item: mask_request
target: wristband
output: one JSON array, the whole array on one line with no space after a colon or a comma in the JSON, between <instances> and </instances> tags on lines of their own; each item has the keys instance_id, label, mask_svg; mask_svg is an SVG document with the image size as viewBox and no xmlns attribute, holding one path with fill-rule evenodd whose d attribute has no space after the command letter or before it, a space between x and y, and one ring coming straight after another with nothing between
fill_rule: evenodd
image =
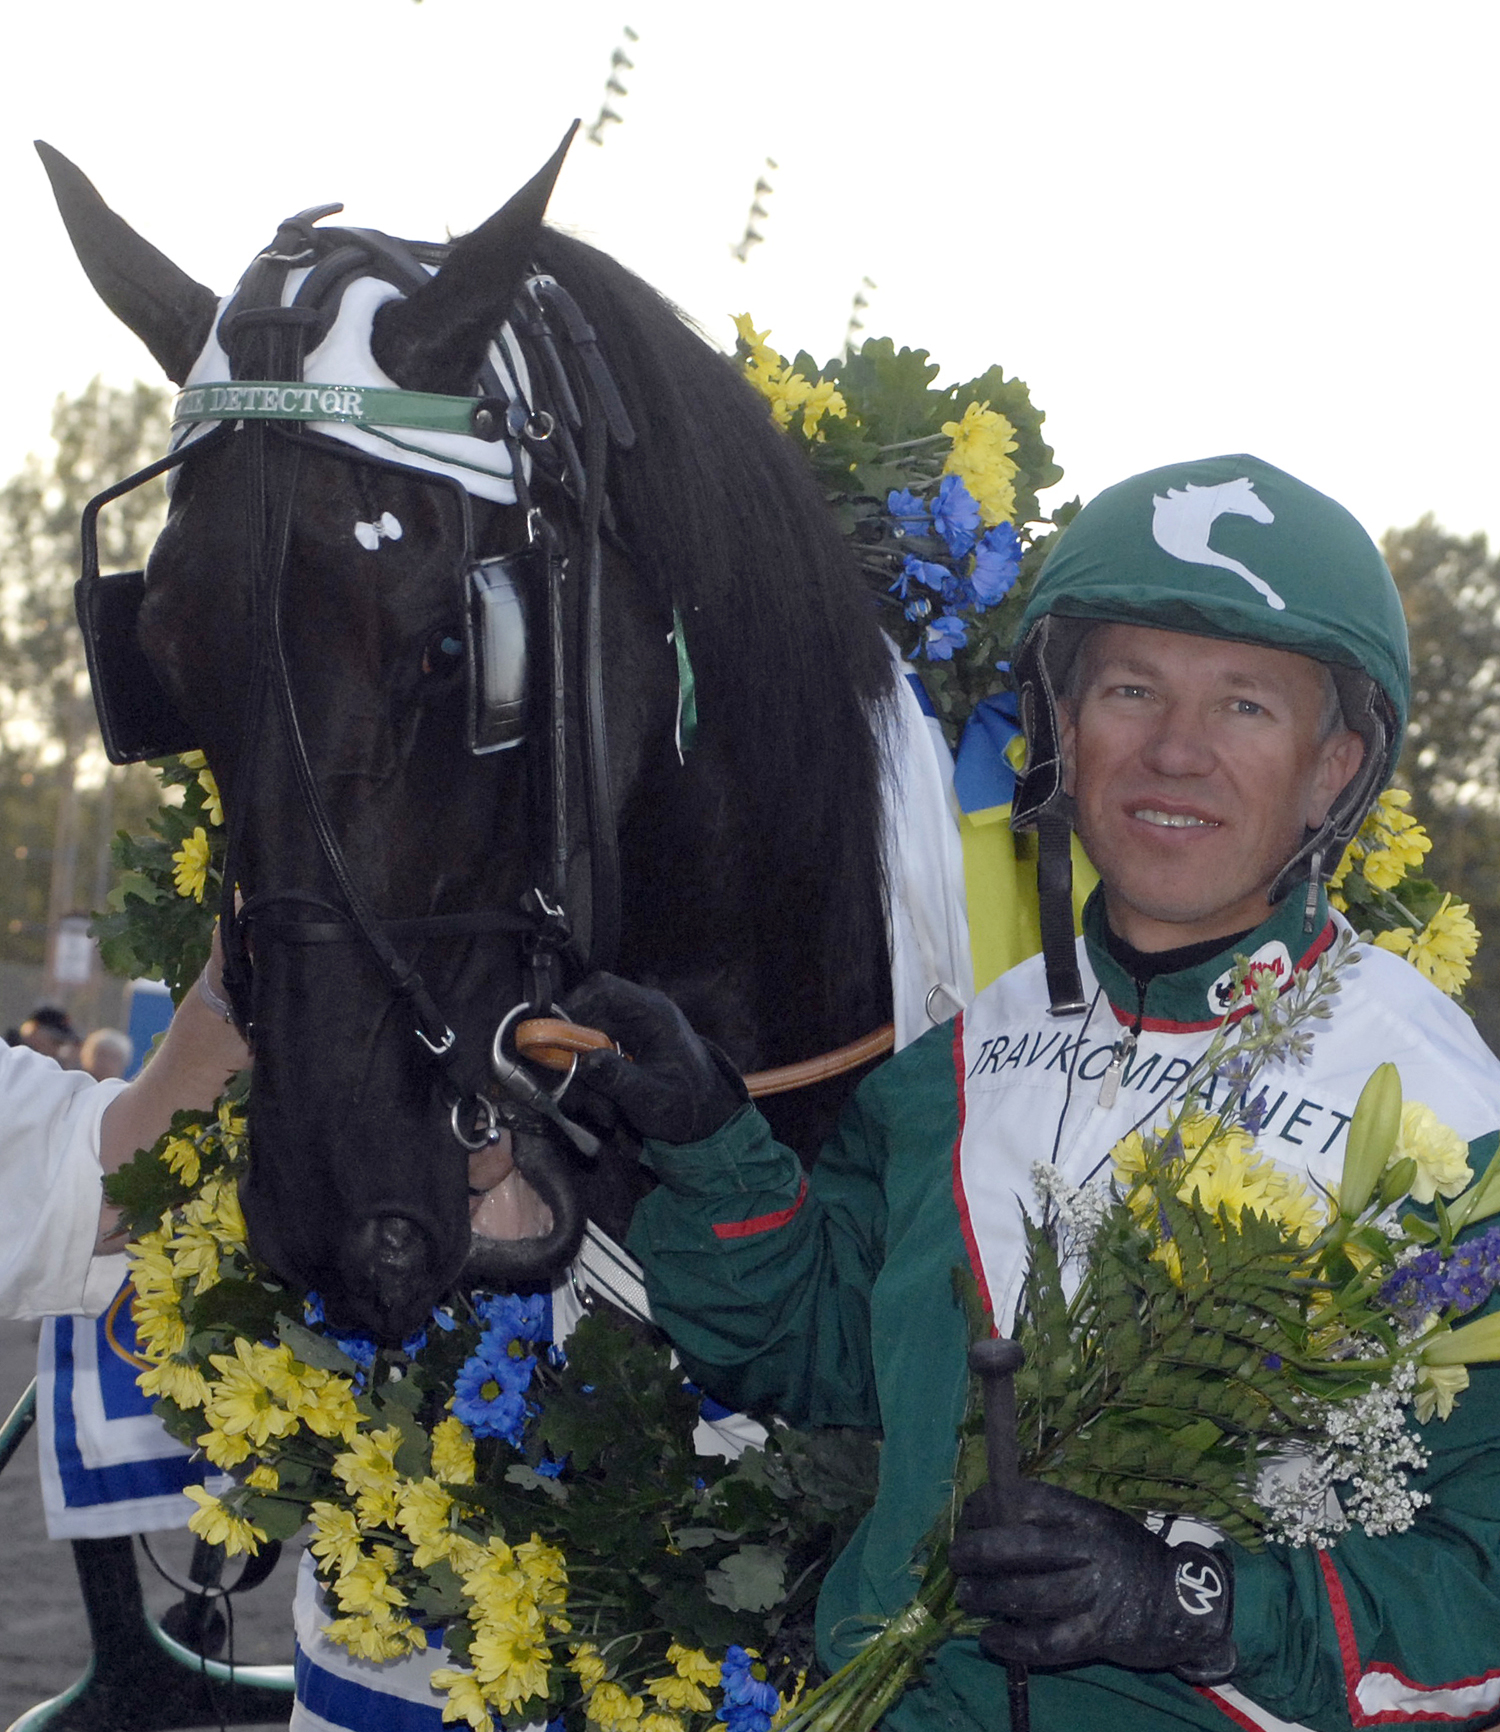
<instances>
[{"instance_id":1,"label":"wristband","mask_svg":"<svg viewBox=\"0 0 1500 1732\"><path fill-rule=\"evenodd\" d=\"M231 1005L214 991L208 980L206 968L197 978L197 990L200 997L227 1024L232 1024L234 1019Z\"/></svg>"}]
</instances>

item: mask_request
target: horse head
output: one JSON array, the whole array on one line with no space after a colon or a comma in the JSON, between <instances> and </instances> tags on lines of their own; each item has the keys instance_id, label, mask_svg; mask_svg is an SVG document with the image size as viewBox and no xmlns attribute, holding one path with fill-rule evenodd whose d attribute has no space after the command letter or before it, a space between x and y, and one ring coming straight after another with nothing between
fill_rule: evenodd
<instances>
[{"instance_id":1,"label":"horse head","mask_svg":"<svg viewBox=\"0 0 1500 1732\"><path fill-rule=\"evenodd\" d=\"M128 228L70 163L42 147L71 237L94 286L179 384L178 469L167 523L149 561L135 635L220 783L228 827L227 978L256 1050L244 1209L257 1255L288 1278L321 1291L329 1318L398 1342L467 1269L501 1285L548 1278L573 1254L582 1218L548 1097L520 1107L497 1086L489 1058L506 1015L600 963L664 984L743 1067L807 1055L880 1021L886 987L878 857L876 721L891 670L837 534L798 458L733 372L621 267L541 225L562 153L485 224L448 248L315 226L337 206L291 218L223 304ZM508 1132L516 1159L551 1211L549 1231L502 1245L470 1232L469 1149ZM716 712L686 760L674 745L682 622ZM820 714L787 716L775 679L805 690ZM604 358L595 328L618 316L631 320ZM610 439L622 453L606 499L602 481ZM755 466L764 502L745 498L745 463ZM747 645L731 599L767 641ZM361 414L367 392L400 424ZM751 578L794 596L745 594Z\"/></svg>"}]
</instances>

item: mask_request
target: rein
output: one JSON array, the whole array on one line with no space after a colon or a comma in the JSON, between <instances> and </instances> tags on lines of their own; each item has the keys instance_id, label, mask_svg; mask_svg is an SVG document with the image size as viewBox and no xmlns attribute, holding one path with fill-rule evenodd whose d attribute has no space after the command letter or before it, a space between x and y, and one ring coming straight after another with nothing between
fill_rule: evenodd
<instances>
[{"instance_id":1,"label":"rein","mask_svg":"<svg viewBox=\"0 0 1500 1732\"><path fill-rule=\"evenodd\" d=\"M759 1099L804 1088L844 1075L894 1050L894 1024L885 1024L863 1037L834 1050L798 1062L745 1075L742 1080L751 1099ZM554 1018L534 1018L521 1021L514 1032L517 1051L530 1062L555 1071L570 1071L577 1057L585 1052L607 1049L618 1050L614 1041L600 1030Z\"/></svg>"}]
</instances>

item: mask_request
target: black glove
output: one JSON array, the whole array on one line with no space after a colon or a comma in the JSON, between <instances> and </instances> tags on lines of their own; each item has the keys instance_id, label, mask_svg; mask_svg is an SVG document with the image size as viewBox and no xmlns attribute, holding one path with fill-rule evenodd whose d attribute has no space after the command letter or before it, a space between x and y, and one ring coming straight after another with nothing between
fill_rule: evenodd
<instances>
[{"instance_id":1,"label":"black glove","mask_svg":"<svg viewBox=\"0 0 1500 1732\"><path fill-rule=\"evenodd\" d=\"M957 1604L972 1614L994 1618L978 1639L990 1658L1045 1667L1105 1662L1144 1671L1169 1669L1193 1685L1225 1682L1238 1661L1232 1636L1233 1566L1227 1554L1192 1544L1171 1546L1130 1517L1102 1503L1029 1479L1001 1497L988 1485L969 1498L948 1557L958 1581Z\"/></svg>"},{"instance_id":2,"label":"black glove","mask_svg":"<svg viewBox=\"0 0 1500 1732\"><path fill-rule=\"evenodd\" d=\"M719 1049L697 1035L675 1003L662 993L602 972L590 976L562 1002L571 1020L609 1033L629 1059L605 1050L580 1055L574 1081L607 1100L639 1136L677 1144L700 1141L717 1131L749 1098L742 1081Z\"/></svg>"}]
</instances>

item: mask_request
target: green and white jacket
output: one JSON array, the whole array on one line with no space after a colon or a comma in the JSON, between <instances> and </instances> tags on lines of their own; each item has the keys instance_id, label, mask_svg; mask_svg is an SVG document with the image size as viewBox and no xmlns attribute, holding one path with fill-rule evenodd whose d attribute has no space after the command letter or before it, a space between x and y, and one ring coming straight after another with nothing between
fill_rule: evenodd
<instances>
[{"instance_id":1,"label":"green and white jacket","mask_svg":"<svg viewBox=\"0 0 1500 1732\"><path fill-rule=\"evenodd\" d=\"M809 1177L749 1106L712 1138L690 1146L648 1145L646 1158L663 1182L638 1208L629 1244L645 1268L652 1307L694 1376L720 1401L809 1424L879 1427L884 1437L878 1502L826 1579L818 1609L823 1660L834 1665L854 1652L869 1616L897 1612L915 1589L908 1561L947 1498L966 1386L967 1326L952 1292L954 1266L970 1266L1005 1327L1021 1281L1020 1206L1034 1206L1030 1167L1050 1158L1075 1185L1097 1170L1130 1127L1155 1121L1219 1021L1231 954L1149 983L1144 1000L1100 943L1101 908L1091 903L1079 960L1091 1009L1081 1024L1051 1020L1040 957L1001 976L957 1021L931 1031L865 1080ZM1135 1728L1489 1726L1500 1714L1500 1367L1479 1367L1450 1419L1425 1428L1431 1463L1415 1481L1432 1499L1409 1532L1377 1539L1355 1530L1331 1550L1237 1551L1235 1633L1241 1659L1232 1686L1198 1690L1169 1676L1103 1665L1032 1676L1032 1721L1038 1732L1129 1732ZM1500 1141L1500 1067L1463 1014L1400 958L1369 948L1345 972L1331 1021L1320 1025L1310 1063L1272 1072L1260 1147L1292 1170L1335 1180L1359 1089L1380 1060L1397 1063L1407 1099L1424 1101L1469 1141L1477 1171ZM971 1643L953 1641L885 1722L895 1732L1007 1726L1004 1674ZM1285 977L1333 941L1337 921L1321 909L1312 939L1303 935L1300 896L1236 946ZM1105 1078L1123 1029L1139 1025L1139 1043L1112 1091Z\"/></svg>"}]
</instances>

